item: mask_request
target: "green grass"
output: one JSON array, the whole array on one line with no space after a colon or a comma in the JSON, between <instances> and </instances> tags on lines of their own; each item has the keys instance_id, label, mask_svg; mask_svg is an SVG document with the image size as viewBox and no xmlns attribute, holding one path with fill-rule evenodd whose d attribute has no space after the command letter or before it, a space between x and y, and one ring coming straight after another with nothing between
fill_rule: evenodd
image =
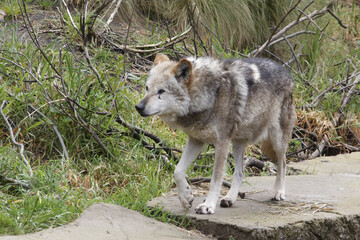
<instances>
[{"instance_id":1,"label":"green grass","mask_svg":"<svg viewBox=\"0 0 360 240\"><path fill-rule=\"evenodd\" d=\"M15 17L21 14L20 8L16 1L10 0L6 0L1 2L0 3L0 9L4 11L6 14L7 18Z\"/></svg>"},{"instance_id":2,"label":"green grass","mask_svg":"<svg viewBox=\"0 0 360 240\"><path fill-rule=\"evenodd\" d=\"M11 233L11 234L16 235L22 234L23 232L20 228L15 219L11 217L6 214L2 213L0 213L0 225L2 226L0 229L0 235L3 235Z\"/></svg>"},{"instance_id":3,"label":"green grass","mask_svg":"<svg viewBox=\"0 0 360 240\"><path fill-rule=\"evenodd\" d=\"M134 76L131 84L119 80L123 72L123 57L102 48L91 48L91 57L104 82L99 82L85 62L77 60L78 56L63 50L62 55L62 73L67 85L67 95L78 101L86 110L79 108L77 113L87 122L92 124L94 130L100 136L101 140L117 160L111 159L99 146L89 133L77 123L76 117L54 85L61 85L60 81L49 77L55 74L54 70L30 42L22 43L13 38L6 38L13 35L14 27L0 33L2 39L13 39L1 43L0 57L1 57L0 98L8 103L4 111L12 123L14 128L16 139L25 145L26 155L31 162L34 175L31 181L34 189L28 190L8 184L0 184L0 205L1 218L4 224L0 224L0 234L16 234L33 232L46 228L59 226L75 220L83 210L93 203L99 201L120 204L124 206L164 220L169 218L147 208L146 204L148 200L159 195L173 186L172 175L164 166L161 160L153 156L151 152L144 149L138 141L122 134L127 130L115 122L114 117L104 117L93 112L109 111L115 114L117 110L112 106L116 100L118 112L129 122L140 127L144 127L149 124L150 119L144 120L133 111L135 102L139 99L138 93L129 89L140 84L144 80ZM17 153L18 149L12 147L5 123L0 119L0 164L1 174L28 183L30 178L26 167ZM61 157L62 150L57 137L51 127L54 122L60 132L71 157L67 160ZM60 57L58 47L46 47L44 51L53 64L58 67ZM45 119L34 113L28 117L28 103L37 108L52 121L52 123ZM160 136L170 140L169 134L160 128L150 129ZM33 82L32 73L37 79ZM26 79L32 82L22 82ZM14 65L13 61L20 65Z\"/></svg>"}]
</instances>

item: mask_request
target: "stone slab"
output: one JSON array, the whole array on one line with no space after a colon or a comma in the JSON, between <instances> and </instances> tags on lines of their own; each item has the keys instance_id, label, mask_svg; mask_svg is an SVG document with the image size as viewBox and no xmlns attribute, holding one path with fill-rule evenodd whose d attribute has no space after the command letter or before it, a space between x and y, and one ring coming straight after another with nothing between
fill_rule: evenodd
<instances>
[{"instance_id":1,"label":"stone slab","mask_svg":"<svg viewBox=\"0 0 360 240\"><path fill-rule=\"evenodd\" d=\"M334 157L320 157L312 160L308 160L296 163L289 164L289 166L302 170L306 173L314 174L319 173L338 174L336 173L347 174L353 174L360 175L360 152L355 152L348 154L344 154L338 155Z\"/></svg>"},{"instance_id":2,"label":"stone slab","mask_svg":"<svg viewBox=\"0 0 360 240\"><path fill-rule=\"evenodd\" d=\"M314 169L314 175L306 175L286 176L286 200L279 202L271 201L275 177L247 177L242 185L241 191L246 193L245 199L240 199L230 208L221 208L218 204L214 215L199 215L195 213L194 208L187 210L182 208L177 196L176 192L171 192L165 197L156 198L149 202L150 207L162 207L173 215L181 217L185 215L201 231L206 234L211 234L220 239L227 239L231 238L238 239L360 239L360 165L359 153L342 156L324 158L298 163L303 169ZM194 186L195 199L193 205L197 206L205 199L204 190ZM291 166L297 168L297 163Z\"/></svg>"},{"instance_id":3,"label":"stone slab","mask_svg":"<svg viewBox=\"0 0 360 240\"><path fill-rule=\"evenodd\" d=\"M62 227L44 230L33 234L14 236L4 236L0 237L0 240L40 240L44 239L55 240L114 240L131 239L135 240L142 239L157 239L211 239L193 232L178 228L172 225L163 223L144 216L137 212L116 205L100 203L96 203L83 212L79 218L74 222Z\"/></svg>"}]
</instances>

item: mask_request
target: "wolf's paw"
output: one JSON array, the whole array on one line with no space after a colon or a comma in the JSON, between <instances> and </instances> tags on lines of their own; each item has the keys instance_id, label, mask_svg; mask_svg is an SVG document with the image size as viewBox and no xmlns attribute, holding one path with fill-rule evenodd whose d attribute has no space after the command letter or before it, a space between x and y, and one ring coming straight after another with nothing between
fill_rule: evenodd
<instances>
[{"instance_id":1,"label":"wolf's paw","mask_svg":"<svg viewBox=\"0 0 360 240\"><path fill-rule=\"evenodd\" d=\"M275 194L275 196L271 199L274 201L278 201L285 200L285 192L281 191L277 191Z\"/></svg>"},{"instance_id":2,"label":"wolf's paw","mask_svg":"<svg viewBox=\"0 0 360 240\"><path fill-rule=\"evenodd\" d=\"M190 186L187 186L185 191L182 193L179 192L179 197L181 204L184 208L191 208L192 206L192 205L194 198L192 194L192 192Z\"/></svg>"},{"instance_id":3,"label":"wolf's paw","mask_svg":"<svg viewBox=\"0 0 360 240\"><path fill-rule=\"evenodd\" d=\"M199 214L211 214L215 213L215 207L210 206L205 203L203 203L199 205L195 208L196 213Z\"/></svg>"},{"instance_id":4,"label":"wolf's paw","mask_svg":"<svg viewBox=\"0 0 360 240\"><path fill-rule=\"evenodd\" d=\"M222 198L220 202L220 206L225 208L230 207L236 202L232 200L228 197L223 197L225 198Z\"/></svg>"}]
</instances>

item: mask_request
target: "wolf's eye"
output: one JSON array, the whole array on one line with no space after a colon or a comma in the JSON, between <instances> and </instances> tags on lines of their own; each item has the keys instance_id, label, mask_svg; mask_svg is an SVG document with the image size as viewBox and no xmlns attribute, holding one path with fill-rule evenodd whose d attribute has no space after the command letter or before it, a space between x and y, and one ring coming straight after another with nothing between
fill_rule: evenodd
<instances>
[{"instance_id":1,"label":"wolf's eye","mask_svg":"<svg viewBox=\"0 0 360 240\"><path fill-rule=\"evenodd\" d=\"M159 91L158 89L158 94L161 94L165 92L165 90L164 89L160 89Z\"/></svg>"},{"instance_id":2,"label":"wolf's eye","mask_svg":"<svg viewBox=\"0 0 360 240\"><path fill-rule=\"evenodd\" d=\"M148 91L148 86L145 86L145 90Z\"/></svg>"}]
</instances>

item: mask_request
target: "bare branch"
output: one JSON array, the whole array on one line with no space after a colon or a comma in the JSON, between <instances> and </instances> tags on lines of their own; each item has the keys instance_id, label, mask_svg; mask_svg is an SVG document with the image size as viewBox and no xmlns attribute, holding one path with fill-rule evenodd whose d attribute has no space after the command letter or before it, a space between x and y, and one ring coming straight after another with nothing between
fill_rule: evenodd
<instances>
[{"instance_id":1,"label":"bare branch","mask_svg":"<svg viewBox=\"0 0 360 240\"><path fill-rule=\"evenodd\" d=\"M182 33L171 38L168 38L163 41L158 42L158 43L146 45L120 45L115 43L106 37L101 37L103 38L111 45L115 47L116 49L130 51L136 53L147 53L158 52L184 40L187 36L186 35L192 28L190 27ZM153 48L151 49L146 49L148 48Z\"/></svg>"},{"instance_id":2,"label":"bare branch","mask_svg":"<svg viewBox=\"0 0 360 240\"><path fill-rule=\"evenodd\" d=\"M67 5L65 0L61 0L69 17L72 25L75 30L76 30L80 37L81 35L82 37L82 35L79 29L75 24L69 9Z\"/></svg>"},{"instance_id":3,"label":"bare branch","mask_svg":"<svg viewBox=\"0 0 360 240\"><path fill-rule=\"evenodd\" d=\"M32 187L31 188L30 184L25 183L12 178L7 177L1 174L0 175L0 182L4 182L9 184L18 185L26 189L31 189Z\"/></svg>"},{"instance_id":4,"label":"bare branch","mask_svg":"<svg viewBox=\"0 0 360 240\"><path fill-rule=\"evenodd\" d=\"M298 71L302 72L302 68L300 63L295 52L293 47L285 35L284 33L283 37L288 45L294 57L294 59L296 62L297 68L298 66Z\"/></svg>"},{"instance_id":5,"label":"bare branch","mask_svg":"<svg viewBox=\"0 0 360 240\"><path fill-rule=\"evenodd\" d=\"M342 20L338 17L329 9L328 10L329 14L335 18L338 22L338 24L342 27L346 29L347 27L347 26L343 24Z\"/></svg>"},{"instance_id":6,"label":"bare branch","mask_svg":"<svg viewBox=\"0 0 360 240\"><path fill-rule=\"evenodd\" d=\"M283 17L279 22L275 28L270 36L270 37L257 51L256 49L256 54L253 56L256 57L262 54L263 50L264 52L265 48L267 48L271 41L276 39L279 38L274 36L276 32L279 28L280 26L290 13L300 4L301 0L298 0L296 4L291 8L289 10ZM284 34L287 31L284 31L280 36ZM250 54L251 57L252 53L252 51Z\"/></svg>"},{"instance_id":7,"label":"bare branch","mask_svg":"<svg viewBox=\"0 0 360 240\"><path fill-rule=\"evenodd\" d=\"M344 108L348 103L351 98L351 96L355 90L355 89L359 83L360 79L360 73L355 79L352 84L352 86L346 95L346 96L343 100L341 104L341 108L342 107Z\"/></svg>"},{"instance_id":8,"label":"bare branch","mask_svg":"<svg viewBox=\"0 0 360 240\"><path fill-rule=\"evenodd\" d=\"M20 148L20 153L19 153L23 161L26 165L28 169L30 178L34 177L33 176L33 172L28 160L27 159L24 154L24 146L23 144L16 141L13 132L13 130L10 123L9 122L6 115L3 113L3 109L6 103L6 101L4 100L1 105L0 110L0 112L2 116L6 123L10 136L11 140L13 143L15 145Z\"/></svg>"},{"instance_id":9,"label":"bare branch","mask_svg":"<svg viewBox=\"0 0 360 240\"><path fill-rule=\"evenodd\" d=\"M271 42L268 46L269 47L280 42L286 40L284 39L289 39L298 35L303 34L310 34L315 35L315 32L311 31L303 30L301 31L299 31L295 33L289 35L282 38L280 38Z\"/></svg>"},{"instance_id":10,"label":"bare branch","mask_svg":"<svg viewBox=\"0 0 360 240\"><path fill-rule=\"evenodd\" d=\"M114 10L110 16L106 23L107 25L111 25L110 24L113 20L116 14L117 13L122 1L123 0L117 0L117 3ZM115 3L116 0L114 0Z\"/></svg>"},{"instance_id":11,"label":"bare branch","mask_svg":"<svg viewBox=\"0 0 360 240\"><path fill-rule=\"evenodd\" d=\"M259 56L268 46L271 42L276 40L278 39L290 29L296 25L307 20L311 19L311 21L313 21L312 19L317 16L325 14L329 10L328 6L327 6L320 10L316 10L313 12L309 14L304 17L298 18L298 19L291 22L282 29L275 34L274 34L261 46L257 49L253 51L249 54L249 56L254 55L254 57ZM300 0L288 11L288 12L283 18L278 25L279 26L288 14L296 8L300 1ZM278 30L278 26L277 28L274 30Z\"/></svg>"},{"instance_id":12,"label":"bare branch","mask_svg":"<svg viewBox=\"0 0 360 240\"><path fill-rule=\"evenodd\" d=\"M188 181L193 184L196 184L204 182L211 182L211 178L207 177L199 177L197 178L188 178ZM222 185L223 186L229 188L231 188L231 183L227 181L223 180ZM245 198L245 193L241 192L240 193L239 191L238 196L240 196L242 200L243 199Z\"/></svg>"}]
</instances>

